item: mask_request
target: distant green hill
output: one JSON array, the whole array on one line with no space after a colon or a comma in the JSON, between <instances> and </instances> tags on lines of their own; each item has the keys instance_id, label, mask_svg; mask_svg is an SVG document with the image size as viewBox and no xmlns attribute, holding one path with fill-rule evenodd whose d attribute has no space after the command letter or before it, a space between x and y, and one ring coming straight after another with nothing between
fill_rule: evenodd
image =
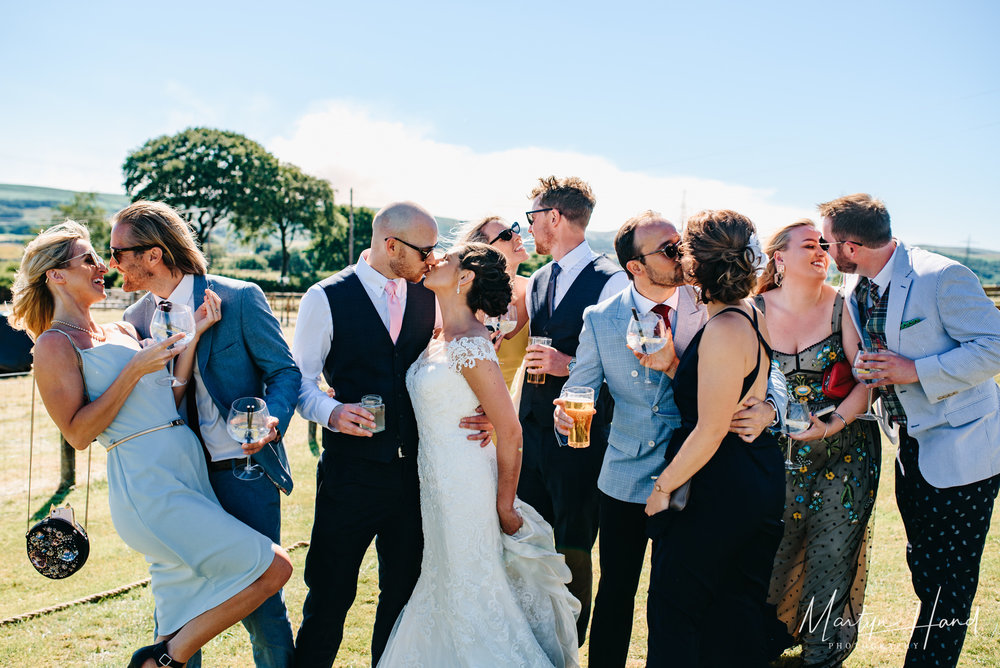
<instances>
[{"instance_id":1,"label":"distant green hill","mask_svg":"<svg viewBox=\"0 0 1000 668\"><path fill-rule=\"evenodd\" d=\"M0 233L29 234L42 227L59 222L61 217L55 207L71 202L76 191L60 189L18 185L0 184ZM122 208L129 202L125 195L107 194L98 194L97 203L111 213Z\"/></svg>"}]
</instances>

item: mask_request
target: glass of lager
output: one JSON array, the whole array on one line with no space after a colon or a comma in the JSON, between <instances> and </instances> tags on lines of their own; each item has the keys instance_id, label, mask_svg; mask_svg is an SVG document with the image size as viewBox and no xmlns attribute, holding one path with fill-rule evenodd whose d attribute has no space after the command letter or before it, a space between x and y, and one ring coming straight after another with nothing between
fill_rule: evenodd
<instances>
[{"instance_id":1,"label":"glass of lager","mask_svg":"<svg viewBox=\"0 0 1000 668\"><path fill-rule=\"evenodd\" d=\"M526 368L525 375L525 382L532 384L544 384L546 376L545 372L539 373ZM552 340L548 337L541 337L531 336L529 339L529 345L534 345L551 346Z\"/></svg>"},{"instance_id":2,"label":"glass of lager","mask_svg":"<svg viewBox=\"0 0 1000 668\"><path fill-rule=\"evenodd\" d=\"M568 445L573 448L587 448L590 444L590 432L592 420L594 413L594 389L587 387L564 387L562 393L564 401L564 410L574 421L568 437Z\"/></svg>"},{"instance_id":3,"label":"glass of lager","mask_svg":"<svg viewBox=\"0 0 1000 668\"><path fill-rule=\"evenodd\" d=\"M369 429L374 433L378 433L385 430L385 407L381 396L372 394L373 395L364 395L361 400L361 406L372 414L376 425L374 429ZM367 426L362 425L362 428L368 429Z\"/></svg>"}]
</instances>

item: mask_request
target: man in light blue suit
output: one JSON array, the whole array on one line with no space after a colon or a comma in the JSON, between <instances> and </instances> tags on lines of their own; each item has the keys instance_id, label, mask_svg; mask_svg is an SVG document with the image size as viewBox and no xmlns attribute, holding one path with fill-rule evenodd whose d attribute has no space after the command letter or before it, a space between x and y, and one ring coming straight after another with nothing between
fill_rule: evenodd
<instances>
[{"instance_id":1,"label":"man in light blue suit","mask_svg":"<svg viewBox=\"0 0 1000 668\"><path fill-rule=\"evenodd\" d=\"M199 309L210 290L220 297L221 320L203 334L198 344L195 369L185 395L184 416L205 447L210 483L224 509L280 545L280 492L291 493L292 481L281 437L295 409L301 377L278 325L258 285L206 273L206 262L184 220L169 205L153 202L137 202L115 214L111 236L111 266L121 272L125 291L148 290L147 294L125 312L125 319L135 327L141 338L149 338L149 327L156 304L163 300ZM249 632L256 666L290 667L293 659L293 639L281 591L263 603L242 622ZM245 448L227 434L226 421L233 400L250 396L264 398L271 416L269 436ZM245 452L253 452L253 461L263 469L264 475L254 480L236 479L234 469L246 464ZM200 651L187 662L188 668L200 668ZM225 549L241 549L235 545Z\"/></svg>"},{"instance_id":2,"label":"man in light blue suit","mask_svg":"<svg viewBox=\"0 0 1000 668\"><path fill-rule=\"evenodd\" d=\"M863 357L878 390L883 427L898 428L899 446L896 463L896 497L908 540L906 556L915 590L921 604L906 656L906 666L955 666L958 662L978 582L980 562L1000 481L1000 392L993 377L1000 372L1000 313L984 292L977 277L965 266L939 255L903 245L892 237L889 214L882 202L866 194L853 194L820 205L824 238L840 272L853 275L844 282L849 312L868 352Z\"/></svg>"},{"instance_id":3,"label":"man in light blue suit","mask_svg":"<svg viewBox=\"0 0 1000 668\"><path fill-rule=\"evenodd\" d=\"M645 371L626 343L626 330L633 313L657 312L669 322L678 359L708 317L695 289L684 284L677 245L680 239L677 229L657 212L646 211L628 220L616 234L615 251L632 284L628 288L586 310L575 363L565 386L589 386L596 391L606 382L615 404L608 444L599 477L600 547L601 577L595 603L589 649L591 667L625 666L630 641L635 597L647 543L645 503L664 464L664 451L674 429L680 425L680 415L673 399L671 376L657 371L650 372L651 383L645 383ZM764 402L749 398L745 408L734 416L732 430L751 442L769 425L777 424L776 400L782 407L788 398L781 372L775 396ZM554 414L556 423L565 434L572 422L558 403Z\"/></svg>"}]
</instances>

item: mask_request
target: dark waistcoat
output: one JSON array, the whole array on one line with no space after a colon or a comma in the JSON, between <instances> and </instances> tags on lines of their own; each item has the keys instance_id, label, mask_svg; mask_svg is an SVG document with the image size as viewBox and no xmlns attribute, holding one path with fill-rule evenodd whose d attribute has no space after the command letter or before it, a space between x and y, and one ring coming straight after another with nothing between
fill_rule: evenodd
<instances>
[{"instance_id":1,"label":"dark waistcoat","mask_svg":"<svg viewBox=\"0 0 1000 668\"><path fill-rule=\"evenodd\" d=\"M606 283L620 268L602 254L582 270L550 317L546 296L553 263L547 264L537 272L532 283L532 296L528 303L534 305L529 313L531 336L544 336L552 339L552 347L565 354L575 357L583 324L583 311L589 306L596 304ZM553 400L558 397L567 377L557 377L547 374L544 384L524 383L519 412L522 417L534 412L540 417L547 414L547 423L552 420ZM604 416L610 422L611 400L605 385L601 390L596 420L601 421Z\"/></svg>"},{"instance_id":2,"label":"dark waistcoat","mask_svg":"<svg viewBox=\"0 0 1000 668\"><path fill-rule=\"evenodd\" d=\"M435 319L435 296L421 284L408 283L405 312L399 336L395 345L352 265L321 282L330 306L333 323L333 340L322 372L328 385L335 390L335 398L342 403L358 403L365 394L380 394L385 404L385 430L368 438L356 437L324 429L322 442L325 449L338 453L387 463L395 457L412 457L416 455L418 437L415 417L405 382L406 371L425 348L432 335Z\"/></svg>"}]
</instances>

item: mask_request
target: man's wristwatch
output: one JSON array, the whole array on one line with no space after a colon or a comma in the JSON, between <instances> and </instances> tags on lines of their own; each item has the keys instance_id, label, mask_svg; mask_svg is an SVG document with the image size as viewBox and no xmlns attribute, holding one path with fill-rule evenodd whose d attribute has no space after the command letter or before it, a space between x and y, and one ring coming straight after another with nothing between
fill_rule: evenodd
<instances>
[{"instance_id":1,"label":"man's wristwatch","mask_svg":"<svg viewBox=\"0 0 1000 668\"><path fill-rule=\"evenodd\" d=\"M568 373L572 373L572 372L576 365L577 361L576 357L572 357L567 364L567 369Z\"/></svg>"}]
</instances>

